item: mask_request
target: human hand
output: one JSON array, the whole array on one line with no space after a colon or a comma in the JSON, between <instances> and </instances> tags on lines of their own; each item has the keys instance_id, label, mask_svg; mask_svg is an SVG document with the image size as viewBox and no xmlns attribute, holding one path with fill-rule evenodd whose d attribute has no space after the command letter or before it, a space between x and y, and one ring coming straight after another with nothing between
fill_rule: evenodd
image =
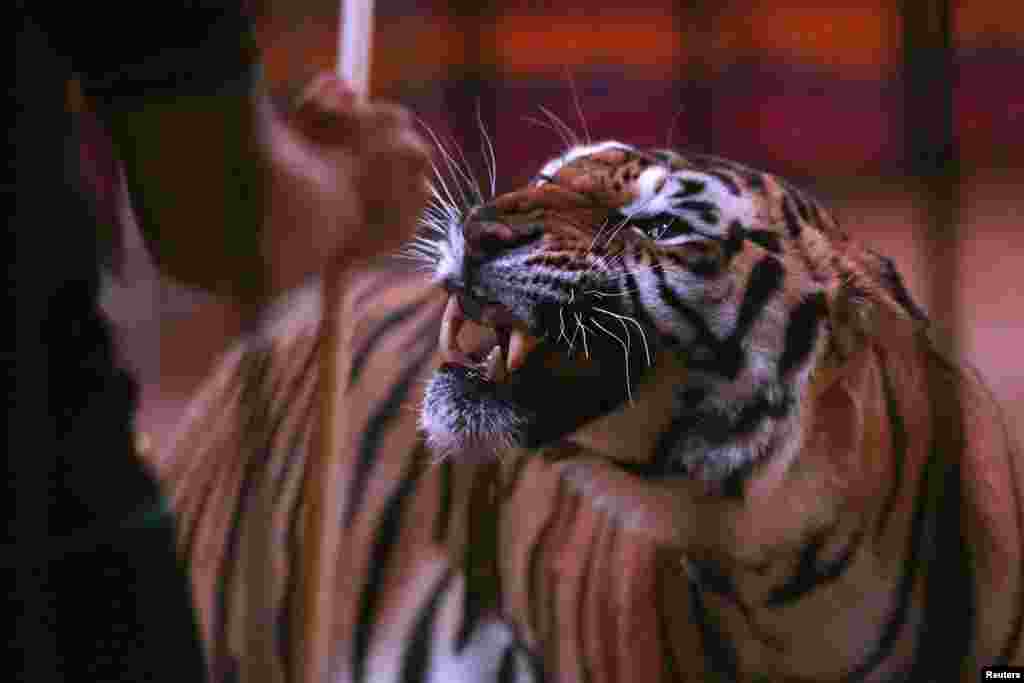
<instances>
[{"instance_id":1,"label":"human hand","mask_svg":"<svg viewBox=\"0 0 1024 683\"><path fill-rule=\"evenodd\" d=\"M394 250L411 237L428 197L427 177L429 150L423 139L414 131L411 117L401 106L363 102L333 73L324 73L311 80L292 111L284 114L264 96L258 104L262 131L262 143L268 155L270 177L263 240L265 259L270 266L270 292L279 292L294 286L305 278L328 267L335 269Z\"/></svg>"}]
</instances>

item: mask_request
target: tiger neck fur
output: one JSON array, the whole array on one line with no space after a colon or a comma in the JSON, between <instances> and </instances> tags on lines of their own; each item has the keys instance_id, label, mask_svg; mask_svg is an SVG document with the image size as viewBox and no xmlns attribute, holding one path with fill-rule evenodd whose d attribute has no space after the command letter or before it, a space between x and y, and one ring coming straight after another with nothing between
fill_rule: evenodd
<instances>
[{"instance_id":1,"label":"tiger neck fur","mask_svg":"<svg viewBox=\"0 0 1024 683\"><path fill-rule=\"evenodd\" d=\"M897 533L879 538L878 552L858 555L851 576L878 575L892 588L858 596L855 609L836 610L835 602L852 589L838 580L833 593L795 602L784 610L764 610L761 606L785 599L786 588L808 558L807 547L817 548L814 560L826 569L849 559L846 552L866 520L881 514L887 483L894 480L891 426L886 415L882 353L867 346L842 368L808 390L807 427L799 448L785 458L763 460L752 470L742 496L727 496L698 480L682 477L648 480L609 463L614 449L629 447L629 433L617 434L615 417L577 437L574 444L546 450L560 478L592 510L613 520L630 535L647 539L660 549L656 565L661 601L668 595L691 595L690 613L698 607L706 622L723 624L721 636L735 649L732 674L755 670L798 676L800 680L817 680L862 666L864 643L870 643L891 614L892 596L899 578L888 558L898 556L905 538ZM887 658L872 676L900 671L910 665L912 646ZM667 392L651 385L636 400L664 398ZM670 642L694 637L686 628L662 634ZM823 623L817 633L809 634L797 626L809 619ZM904 615L907 623L916 624L922 611L913 603ZM561 565L556 581L569 581L575 572ZM789 642L791 634L803 632L802 643ZM572 564L567 550L559 553L560 562ZM800 652L797 664L789 653ZM629 602L617 607L629 612ZM531 615L516 616L529 623ZM676 641L669 647L685 648Z\"/></svg>"}]
</instances>

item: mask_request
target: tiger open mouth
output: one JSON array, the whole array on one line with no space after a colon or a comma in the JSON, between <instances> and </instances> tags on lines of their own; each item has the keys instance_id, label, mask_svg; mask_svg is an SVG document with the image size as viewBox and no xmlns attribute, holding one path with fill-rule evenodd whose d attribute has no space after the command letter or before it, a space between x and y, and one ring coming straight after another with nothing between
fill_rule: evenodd
<instances>
[{"instance_id":1,"label":"tiger open mouth","mask_svg":"<svg viewBox=\"0 0 1024 683\"><path fill-rule=\"evenodd\" d=\"M496 453L515 446L536 447L559 439L597 415L607 412L626 400L627 390L623 381L623 351L610 340L595 338L573 346L566 343L571 337L559 338L558 305L551 311L536 302L529 311L533 326L511 312L509 307L494 301L483 301L460 289L450 294L442 319L439 340L442 364L428 384L420 422L435 453L466 455Z\"/></svg>"},{"instance_id":2,"label":"tiger open mouth","mask_svg":"<svg viewBox=\"0 0 1024 683\"><path fill-rule=\"evenodd\" d=\"M524 365L528 356L545 340L530 333L526 325L499 304L483 303L465 295L453 294L449 298L442 320L440 335L440 346L444 362L472 370L489 382L501 384ZM467 326L469 320L481 329L468 331L468 340L460 342L460 335ZM470 348L464 350L463 343Z\"/></svg>"}]
</instances>

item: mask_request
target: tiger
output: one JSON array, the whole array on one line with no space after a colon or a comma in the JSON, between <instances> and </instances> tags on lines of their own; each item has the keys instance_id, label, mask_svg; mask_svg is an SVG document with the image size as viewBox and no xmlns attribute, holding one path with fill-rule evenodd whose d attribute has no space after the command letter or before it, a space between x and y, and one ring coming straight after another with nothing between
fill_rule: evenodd
<instances>
[{"instance_id":1,"label":"tiger","mask_svg":"<svg viewBox=\"0 0 1024 683\"><path fill-rule=\"evenodd\" d=\"M910 294L893 261L850 238L822 203L783 178L724 158L608 141L571 145L517 190L488 196L463 186L467 173L440 174L420 232L404 253L416 266L398 260L350 270L340 288L339 395L346 423L332 457L327 527L335 534L327 677L333 681L644 681L845 682L977 680L981 667L1024 664L1024 465L998 405L978 374L955 359ZM302 516L310 459L321 425L320 351L326 340L323 285L314 283L226 354L196 397L161 459L160 472L178 521L213 680L297 681L302 667Z\"/></svg>"}]
</instances>

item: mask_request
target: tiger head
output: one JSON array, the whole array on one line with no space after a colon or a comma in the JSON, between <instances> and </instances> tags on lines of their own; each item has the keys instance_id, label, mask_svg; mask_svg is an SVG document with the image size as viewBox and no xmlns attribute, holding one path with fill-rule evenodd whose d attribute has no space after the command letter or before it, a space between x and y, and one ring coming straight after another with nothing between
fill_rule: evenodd
<instances>
[{"instance_id":1,"label":"tiger head","mask_svg":"<svg viewBox=\"0 0 1024 683\"><path fill-rule=\"evenodd\" d=\"M679 474L719 484L770 455L789 459L799 449L801 416L809 406L813 383L862 332L870 308L880 305L907 319L920 317L888 260L849 241L826 209L782 179L717 157L640 149L612 141L576 147L548 162L527 186L479 203L461 216L450 207L435 207L418 247L432 257L435 277L451 294L440 333L444 362L427 385L420 421L429 443L437 455L460 457L571 441L634 471L653 476Z\"/></svg>"}]
</instances>

